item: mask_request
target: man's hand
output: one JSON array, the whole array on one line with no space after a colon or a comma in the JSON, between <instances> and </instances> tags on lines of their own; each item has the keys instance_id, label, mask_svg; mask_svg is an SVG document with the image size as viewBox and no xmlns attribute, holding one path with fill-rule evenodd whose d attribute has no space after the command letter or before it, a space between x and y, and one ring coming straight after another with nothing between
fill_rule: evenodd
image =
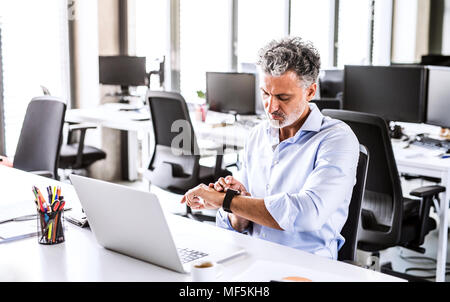
<instances>
[{"instance_id":1,"label":"man's hand","mask_svg":"<svg viewBox=\"0 0 450 302\"><path fill-rule=\"evenodd\" d=\"M247 192L247 189L238 181L232 176L226 176L225 178L221 177L216 182L213 186L216 191L221 192L226 192L228 188L242 192L241 193L241 195L247 196L251 195Z\"/></svg>"},{"instance_id":2,"label":"man's hand","mask_svg":"<svg viewBox=\"0 0 450 302\"><path fill-rule=\"evenodd\" d=\"M223 202L224 197L224 193L218 192L212 187L204 184L201 184L188 191L182 198L181 203L186 203L190 207L195 210L206 209L217 209L221 207Z\"/></svg>"}]
</instances>

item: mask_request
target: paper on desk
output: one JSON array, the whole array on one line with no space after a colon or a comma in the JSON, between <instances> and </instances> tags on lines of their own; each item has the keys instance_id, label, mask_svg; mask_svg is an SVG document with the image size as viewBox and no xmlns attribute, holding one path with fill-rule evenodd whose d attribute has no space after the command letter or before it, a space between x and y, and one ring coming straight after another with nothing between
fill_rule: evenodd
<instances>
[{"instance_id":1,"label":"paper on desk","mask_svg":"<svg viewBox=\"0 0 450 302\"><path fill-rule=\"evenodd\" d=\"M0 224L0 237L4 239L10 238L16 236L22 235L34 232L38 231L37 230L37 223L36 219L31 219L33 220L21 221L16 221Z\"/></svg>"},{"instance_id":2,"label":"paper on desk","mask_svg":"<svg viewBox=\"0 0 450 302\"><path fill-rule=\"evenodd\" d=\"M239 282L268 282L272 280L277 280L279 281L287 277L299 277L309 279L314 282L345 282L350 280L340 275L335 275L333 274L315 271L298 266L290 265L278 262L274 262L258 260L242 273L236 276L232 281Z\"/></svg>"},{"instance_id":3,"label":"paper on desk","mask_svg":"<svg viewBox=\"0 0 450 302\"><path fill-rule=\"evenodd\" d=\"M1 202L0 209L0 221L27 215L36 214L36 206L31 196L29 200L6 200Z\"/></svg>"}]
</instances>

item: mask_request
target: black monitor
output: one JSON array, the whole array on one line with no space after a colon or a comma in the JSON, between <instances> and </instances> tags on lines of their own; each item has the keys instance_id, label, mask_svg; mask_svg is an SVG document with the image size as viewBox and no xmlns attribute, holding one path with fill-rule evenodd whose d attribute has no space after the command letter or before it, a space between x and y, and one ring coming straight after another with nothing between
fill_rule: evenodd
<instances>
[{"instance_id":1,"label":"black monitor","mask_svg":"<svg viewBox=\"0 0 450 302\"><path fill-rule=\"evenodd\" d=\"M122 87L137 86L145 86L147 81L146 64L146 57L126 56L99 56L99 80L101 84L114 85L121 85Z\"/></svg>"},{"instance_id":2,"label":"black monitor","mask_svg":"<svg viewBox=\"0 0 450 302\"><path fill-rule=\"evenodd\" d=\"M446 128L450 128L450 67L436 67L428 66L428 86L427 109L427 114L426 123L439 126Z\"/></svg>"},{"instance_id":3,"label":"black monitor","mask_svg":"<svg viewBox=\"0 0 450 302\"><path fill-rule=\"evenodd\" d=\"M338 94L343 92L344 88L344 69L324 69L320 71L319 82L319 89L321 98L334 98L338 97Z\"/></svg>"},{"instance_id":4,"label":"black monitor","mask_svg":"<svg viewBox=\"0 0 450 302\"><path fill-rule=\"evenodd\" d=\"M378 115L389 121L412 122L420 123L425 121L427 71L424 66L357 66L347 65L344 69L344 82L343 109L374 114Z\"/></svg>"},{"instance_id":5,"label":"black monitor","mask_svg":"<svg viewBox=\"0 0 450 302\"><path fill-rule=\"evenodd\" d=\"M207 102L209 105L209 110L227 113L233 113L245 115L251 115L255 114L255 99L256 95L255 90L255 75L250 73L217 72L206 72L206 94Z\"/></svg>"},{"instance_id":6,"label":"black monitor","mask_svg":"<svg viewBox=\"0 0 450 302\"><path fill-rule=\"evenodd\" d=\"M445 66L450 66L450 56L446 55L436 55L431 54L427 55L423 55L421 58L421 60L420 64L422 65L426 65Z\"/></svg>"}]
</instances>

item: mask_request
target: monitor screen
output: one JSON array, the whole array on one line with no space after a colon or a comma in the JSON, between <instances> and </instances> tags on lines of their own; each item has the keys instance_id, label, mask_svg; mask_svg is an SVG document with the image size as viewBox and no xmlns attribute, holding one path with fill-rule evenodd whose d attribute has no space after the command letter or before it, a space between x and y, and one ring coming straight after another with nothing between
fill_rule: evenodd
<instances>
[{"instance_id":1,"label":"monitor screen","mask_svg":"<svg viewBox=\"0 0 450 302\"><path fill-rule=\"evenodd\" d=\"M347 65L344 69L344 84L343 109L348 110L369 113L378 115L389 121L414 122L419 123L424 122L425 116L426 94L426 69L422 66L357 66Z\"/></svg>"},{"instance_id":2,"label":"monitor screen","mask_svg":"<svg viewBox=\"0 0 450 302\"><path fill-rule=\"evenodd\" d=\"M122 56L99 56L99 79L101 84L129 86L145 86L147 77L146 68L146 57Z\"/></svg>"},{"instance_id":3,"label":"monitor screen","mask_svg":"<svg viewBox=\"0 0 450 302\"><path fill-rule=\"evenodd\" d=\"M255 75L250 73L236 73L214 72L206 72L206 96L209 109L213 111L229 113L230 112L235 112L238 114L255 114Z\"/></svg>"},{"instance_id":4,"label":"monitor screen","mask_svg":"<svg viewBox=\"0 0 450 302\"><path fill-rule=\"evenodd\" d=\"M446 128L450 128L450 67L429 67L429 77L427 105L427 116L426 123L439 126Z\"/></svg>"},{"instance_id":5,"label":"monitor screen","mask_svg":"<svg viewBox=\"0 0 450 302\"><path fill-rule=\"evenodd\" d=\"M320 98L336 98L339 92L343 93L344 87L344 69L324 69L320 71L319 82L319 86Z\"/></svg>"}]
</instances>

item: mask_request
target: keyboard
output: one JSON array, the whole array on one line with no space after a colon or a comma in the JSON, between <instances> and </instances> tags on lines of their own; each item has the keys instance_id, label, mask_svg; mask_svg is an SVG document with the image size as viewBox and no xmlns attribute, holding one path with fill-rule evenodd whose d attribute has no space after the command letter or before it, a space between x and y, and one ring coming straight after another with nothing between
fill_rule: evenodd
<instances>
[{"instance_id":1,"label":"keyboard","mask_svg":"<svg viewBox=\"0 0 450 302\"><path fill-rule=\"evenodd\" d=\"M186 248L177 248L180 258L183 264L186 263L190 262L203 257L208 256L208 255L209 254L194 250L193 250Z\"/></svg>"},{"instance_id":2,"label":"keyboard","mask_svg":"<svg viewBox=\"0 0 450 302\"><path fill-rule=\"evenodd\" d=\"M437 150L436 149L450 150L450 141L446 140L433 139L433 138L426 137L422 135L417 135L412 143L414 145L421 146L425 148Z\"/></svg>"}]
</instances>

